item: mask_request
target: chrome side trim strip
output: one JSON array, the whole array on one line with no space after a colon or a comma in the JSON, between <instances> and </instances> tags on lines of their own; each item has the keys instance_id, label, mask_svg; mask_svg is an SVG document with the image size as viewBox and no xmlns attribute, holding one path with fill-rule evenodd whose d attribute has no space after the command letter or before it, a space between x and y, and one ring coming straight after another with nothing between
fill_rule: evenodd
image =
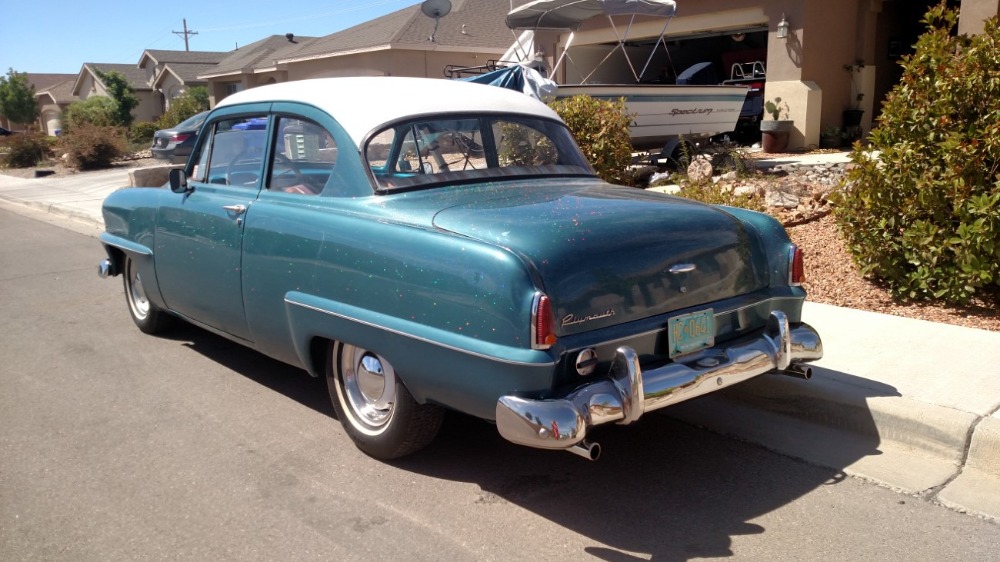
<instances>
[{"instance_id":1,"label":"chrome side trim strip","mask_svg":"<svg viewBox=\"0 0 1000 562\"><path fill-rule=\"evenodd\" d=\"M349 321L366 326L382 330L387 332L463 354L511 365L552 368L557 362L552 361L541 363L509 360L443 343L368 321L308 304L292 300L286 297L284 300L287 304Z\"/></svg>"}]
</instances>

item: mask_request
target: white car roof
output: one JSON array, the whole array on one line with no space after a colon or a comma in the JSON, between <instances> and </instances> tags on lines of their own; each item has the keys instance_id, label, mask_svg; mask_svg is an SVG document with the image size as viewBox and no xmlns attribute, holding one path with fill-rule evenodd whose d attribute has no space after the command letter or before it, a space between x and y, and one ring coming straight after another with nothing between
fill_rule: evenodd
<instances>
[{"instance_id":1,"label":"white car roof","mask_svg":"<svg viewBox=\"0 0 1000 562\"><path fill-rule=\"evenodd\" d=\"M313 79L272 84L249 89L230 95L218 103L217 107L259 102L297 102L315 106L333 116L344 128L359 148L366 135L381 125L404 117L446 112L495 113L516 113L559 120L558 115L543 103L523 93L494 86L444 79L393 77L350 77Z\"/></svg>"}]
</instances>

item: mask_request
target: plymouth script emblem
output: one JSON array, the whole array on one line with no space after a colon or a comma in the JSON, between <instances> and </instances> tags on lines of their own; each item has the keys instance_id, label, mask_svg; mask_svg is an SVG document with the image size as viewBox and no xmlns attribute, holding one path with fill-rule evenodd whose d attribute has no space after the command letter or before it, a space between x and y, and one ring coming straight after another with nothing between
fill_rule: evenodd
<instances>
[{"instance_id":1,"label":"plymouth script emblem","mask_svg":"<svg viewBox=\"0 0 1000 562\"><path fill-rule=\"evenodd\" d=\"M615 315L615 311L613 309L609 309L603 312L592 314L587 316L579 317L572 314L568 314L562 318L562 327L566 327L581 324L595 320L611 317Z\"/></svg>"}]
</instances>

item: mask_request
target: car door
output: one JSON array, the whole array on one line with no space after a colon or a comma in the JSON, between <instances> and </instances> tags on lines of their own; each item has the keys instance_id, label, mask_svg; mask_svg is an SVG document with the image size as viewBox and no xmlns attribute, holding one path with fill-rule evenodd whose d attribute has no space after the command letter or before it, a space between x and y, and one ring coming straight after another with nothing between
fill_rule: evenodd
<instances>
[{"instance_id":1,"label":"car door","mask_svg":"<svg viewBox=\"0 0 1000 562\"><path fill-rule=\"evenodd\" d=\"M158 209L154 256L157 277L164 302L170 309L202 324L244 340L251 340L247 326L242 291L242 250L245 219L263 184L265 155L268 143L268 103L247 106L236 106L214 114L204 127L195 152L187 164L188 191L177 195Z\"/></svg>"}]
</instances>

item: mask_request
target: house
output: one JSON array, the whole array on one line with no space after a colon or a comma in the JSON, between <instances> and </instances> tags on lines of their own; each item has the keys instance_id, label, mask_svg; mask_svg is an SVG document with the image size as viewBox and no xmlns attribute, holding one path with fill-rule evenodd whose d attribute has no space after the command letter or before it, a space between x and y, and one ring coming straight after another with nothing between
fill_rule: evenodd
<instances>
[{"instance_id":1,"label":"house","mask_svg":"<svg viewBox=\"0 0 1000 562\"><path fill-rule=\"evenodd\" d=\"M207 81L210 103L213 107L219 101L230 94L263 84L288 81L287 73L275 64L276 59L311 43L316 38L310 37L297 37L290 33L284 35L274 35L236 49L228 54L215 65L203 73L198 75L198 79Z\"/></svg>"},{"instance_id":2,"label":"house","mask_svg":"<svg viewBox=\"0 0 1000 562\"><path fill-rule=\"evenodd\" d=\"M514 41L514 36L503 24L511 3L494 0L452 0L452 10L437 22L423 13L417 4L321 38L297 38L292 35L271 37L239 49L209 72L200 76L209 82L213 104L235 91L268 83L322 77L349 76L402 76L444 78L447 65L478 66L499 58Z\"/></svg>"},{"instance_id":3,"label":"house","mask_svg":"<svg viewBox=\"0 0 1000 562\"><path fill-rule=\"evenodd\" d=\"M49 90L62 83L76 78L75 74L57 74L35 73L26 73L26 78L29 86L33 88L37 100L40 93ZM0 114L0 126L10 130L22 130L27 127L27 124L15 123L11 122L5 115ZM44 116L38 125L45 124ZM42 126L41 130L46 130ZM39 107L44 110L44 107Z\"/></svg>"},{"instance_id":4,"label":"house","mask_svg":"<svg viewBox=\"0 0 1000 562\"><path fill-rule=\"evenodd\" d=\"M76 79L76 75L63 75L70 78L39 91L36 90L35 97L40 110L39 123L39 130L48 135L54 136L58 134L61 129L61 114L72 102L79 101L79 97L73 94L73 89Z\"/></svg>"},{"instance_id":5,"label":"house","mask_svg":"<svg viewBox=\"0 0 1000 562\"><path fill-rule=\"evenodd\" d=\"M859 132L869 132L882 100L902 76L899 62L926 29L920 21L928 9L940 0L756 0L677 0L677 10L666 31L668 52L655 59L653 66L671 76L699 62L711 62L719 81L734 78L733 74L758 64L765 74L764 93L766 99L781 98L788 107L788 118L795 122L790 148L818 145L822 128L845 125L846 110L864 110ZM597 18L588 22L576 32L568 49L569 34L552 33L542 39L540 48L550 69L567 49L571 59L580 62L599 61L616 39L616 32L604 18ZM981 32L983 20L1000 13L999 0L948 0L954 6L962 9L959 32ZM630 49L652 49L653 41L663 29L663 20L638 19L629 27ZM629 71L627 66L611 64L594 77L597 82L612 83L621 81ZM580 80L582 72L569 63L559 66L556 80L567 84ZM630 25L627 18L616 19L617 34Z\"/></svg>"},{"instance_id":6,"label":"house","mask_svg":"<svg viewBox=\"0 0 1000 562\"><path fill-rule=\"evenodd\" d=\"M228 52L158 50L146 49L140 57L138 68L145 72L146 84L161 96L160 113L165 112L170 106L170 101L194 86L206 86L207 82L197 76L207 73L228 55Z\"/></svg>"},{"instance_id":7,"label":"house","mask_svg":"<svg viewBox=\"0 0 1000 562\"><path fill-rule=\"evenodd\" d=\"M78 97L82 101L92 96L109 96L109 92L96 71L107 72L115 71L124 76L134 90L139 102L132 114L136 121L153 121L162 114L162 105L159 93L155 92L149 84L144 70L133 64L93 63L84 63L73 85L72 94Z\"/></svg>"}]
</instances>

